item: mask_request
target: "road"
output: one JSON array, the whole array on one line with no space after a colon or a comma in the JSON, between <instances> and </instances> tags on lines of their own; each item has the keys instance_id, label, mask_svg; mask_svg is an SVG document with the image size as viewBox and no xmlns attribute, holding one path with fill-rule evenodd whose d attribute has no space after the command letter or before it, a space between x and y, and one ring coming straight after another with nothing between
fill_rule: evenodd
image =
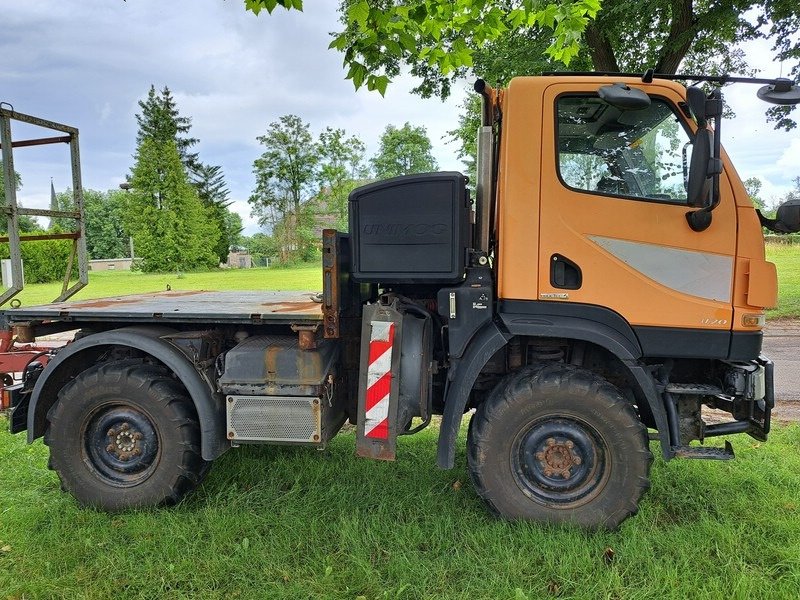
<instances>
[{"instance_id":1,"label":"road","mask_svg":"<svg viewBox=\"0 0 800 600\"><path fill-rule=\"evenodd\" d=\"M778 420L800 420L800 319L782 319L775 321L770 321L765 329L763 344L763 353L775 363L776 409L774 415Z\"/></svg>"}]
</instances>

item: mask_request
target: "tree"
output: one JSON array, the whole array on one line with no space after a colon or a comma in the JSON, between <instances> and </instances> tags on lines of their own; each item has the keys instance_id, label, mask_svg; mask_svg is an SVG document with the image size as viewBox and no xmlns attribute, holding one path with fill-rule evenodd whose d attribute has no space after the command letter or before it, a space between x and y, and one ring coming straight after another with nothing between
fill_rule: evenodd
<instances>
[{"instance_id":1,"label":"tree","mask_svg":"<svg viewBox=\"0 0 800 600\"><path fill-rule=\"evenodd\" d=\"M360 139L354 136L347 138L344 129L335 129L328 127L319 136L317 146L320 165L318 175L319 189L317 200L320 206L320 211L328 215L334 215L336 220L335 227L342 231L346 231L348 226L348 201L349 193L367 178L367 168L364 162L366 147Z\"/></svg>"},{"instance_id":2,"label":"tree","mask_svg":"<svg viewBox=\"0 0 800 600\"><path fill-rule=\"evenodd\" d=\"M580 36L588 21L596 15L600 5L600 0L564 0L546 3L529 0L409 0L402 2L391 0L342 0L340 7L341 20L346 29L337 35L330 45L344 54L344 66L356 89L365 84L369 90L376 90L383 95L391 78L398 75L402 65L411 65L413 74L418 65L425 64L446 73L463 66L470 66L473 50L511 30L524 26L549 30L552 41L546 50L550 55L566 64L577 54ZM245 0L246 9L258 14L264 8L270 13L278 6L302 11L302 0Z\"/></svg>"},{"instance_id":3,"label":"tree","mask_svg":"<svg viewBox=\"0 0 800 600\"><path fill-rule=\"evenodd\" d=\"M281 244L280 259L284 262L302 253L301 232L308 227L308 211L302 209L302 204L312 196L318 162L317 150L307 124L295 115L284 115L276 122L271 123L266 134L256 138L265 148L263 154L253 162L253 172L256 178L256 185L248 201L252 208L252 213L259 218L259 224L271 228Z\"/></svg>"},{"instance_id":4,"label":"tree","mask_svg":"<svg viewBox=\"0 0 800 600\"><path fill-rule=\"evenodd\" d=\"M408 174L435 171L438 167L437 163L432 154L432 147L425 128L421 126L414 127L407 122L399 129L392 125L387 126L380 138L380 146L378 154L371 161L376 177L382 179Z\"/></svg>"},{"instance_id":5,"label":"tree","mask_svg":"<svg viewBox=\"0 0 800 600\"><path fill-rule=\"evenodd\" d=\"M179 153L174 141L160 142L145 136L137 149L135 166L132 171L130 193L126 196L125 227L133 237L137 255L144 271L157 271L180 270L216 266L217 257L213 249L219 238L220 233L188 180L182 165Z\"/></svg>"},{"instance_id":6,"label":"tree","mask_svg":"<svg viewBox=\"0 0 800 600\"><path fill-rule=\"evenodd\" d=\"M207 208L212 220L216 223L221 235L217 244L214 249L220 262L226 262L230 247L235 244L243 228L241 218L238 214L230 212L229 208L231 204L230 193L225 182L221 167L199 163L192 175L192 182L196 189L200 199Z\"/></svg>"},{"instance_id":7,"label":"tree","mask_svg":"<svg viewBox=\"0 0 800 600\"><path fill-rule=\"evenodd\" d=\"M197 153L190 152L191 148L199 142L198 138L186 137L191 127L191 118L180 116L176 103L168 87L164 87L159 94L152 84L146 99L138 102L142 112L135 116L139 127L136 140L137 147L146 139L151 139L159 143L174 142L180 155L181 161L189 174L194 171L200 166Z\"/></svg>"},{"instance_id":8,"label":"tree","mask_svg":"<svg viewBox=\"0 0 800 600\"><path fill-rule=\"evenodd\" d=\"M126 198L126 193L121 190L111 190L103 192L84 188L83 194L87 251L91 259L112 259L130 256L129 236L124 227ZM74 210L74 198L72 190L56 194L57 210L70 211ZM62 230L75 230L75 221L70 219L53 219L52 226Z\"/></svg>"},{"instance_id":9,"label":"tree","mask_svg":"<svg viewBox=\"0 0 800 600\"><path fill-rule=\"evenodd\" d=\"M757 177L750 177L743 182L745 188L750 199L756 208L763 210L765 209L765 202L761 199L760 194L762 187L762 181Z\"/></svg>"},{"instance_id":10,"label":"tree","mask_svg":"<svg viewBox=\"0 0 800 600\"><path fill-rule=\"evenodd\" d=\"M637 72L653 66L657 72L674 73L685 59L687 69L716 74L755 71L746 64L740 43L760 37L772 41L775 60L788 64L790 77L800 74L800 7L795 0L649 0L640 3L627 0L603 0L601 13L599 0L566 0L550 3L520 0L341 0L339 11L344 30L336 35L330 46L342 52L347 75L357 89L364 85L383 94L391 78L399 74L404 65L423 81L417 89L421 93L448 96L451 82L474 64L476 51L511 34L529 33L544 45L548 57L567 65L584 50L588 52L597 71L631 70ZM279 5L287 9L303 10L300 0L245 0L246 8L257 14L262 8L271 12ZM796 125L789 116L792 106L771 107L766 113L778 128L790 129Z\"/></svg>"}]
</instances>

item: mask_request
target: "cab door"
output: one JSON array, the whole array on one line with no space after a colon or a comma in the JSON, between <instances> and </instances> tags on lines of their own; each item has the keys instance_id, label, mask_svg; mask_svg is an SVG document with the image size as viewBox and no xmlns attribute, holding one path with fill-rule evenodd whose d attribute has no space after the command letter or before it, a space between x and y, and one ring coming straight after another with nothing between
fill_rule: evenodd
<instances>
[{"instance_id":1,"label":"cab door","mask_svg":"<svg viewBox=\"0 0 800 600\"><path fill-rule=\"evenodd\" d=\"M729 184L721 177L721 204L714 210L712 226L702 232L694 232L685 220L688 207L684 179L691 152L691 123L680 106L682 99L671 85L643 84L639 86L653 99L648 109L622 111L601 101L594 86L564 83L547 86L543 95L538 288L538 300L596 305L618 313L633 326L646 355L685 356L727 356L732 314L732 296L736 242L736 213Z\"/></svg>"}]
</instances>

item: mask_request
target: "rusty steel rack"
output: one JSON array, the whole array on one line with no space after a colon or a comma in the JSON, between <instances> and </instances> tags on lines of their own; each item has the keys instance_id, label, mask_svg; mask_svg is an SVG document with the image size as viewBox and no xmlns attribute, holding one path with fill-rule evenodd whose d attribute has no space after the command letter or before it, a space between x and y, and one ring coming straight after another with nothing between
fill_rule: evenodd
<instances>
[{"instance_id":1,"label":"rusty steel rack","mask_svg":"<svg viewBox=\"0 0 800 600\"><path fill-rule=\"evenodd\" d=\"M5 202L2 208L8 223L8 235L0 237L0 242L9 243L11 266L11 284L0 296L0 305L5 304L24 288L21 250L21 242L66 239L74 240L68 261L60 295L52 302L63 302L88 284L88 263L85 233L83 187L81 178L79 146L77 128L14 111L7 103L0 103L0 148L2 154L5 188L4 192ZM13 148L45 145L59 143L69 144L74 202L74 211L63 211L21 207L17 205L15 174L13 158ZM21 236L18 218L22 215L72 219L76 222L75 232ZM14 120L65 134L58 136L12 141L11 124ZM76 262L78 267L78 280L73 286L69 286Z\"/></svg>"}]
</instances>

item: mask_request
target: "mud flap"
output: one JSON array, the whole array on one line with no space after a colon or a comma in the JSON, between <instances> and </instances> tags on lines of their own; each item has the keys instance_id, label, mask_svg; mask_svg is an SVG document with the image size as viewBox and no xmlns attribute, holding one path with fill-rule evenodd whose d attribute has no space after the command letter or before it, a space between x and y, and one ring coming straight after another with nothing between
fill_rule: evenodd
<instances>
[{"instance_id":1,"label":"mud flap","mask_svg":"<svg viewBox=\"0 0 800 600\"><path fill-rule=\"evenodd\" d=\"M392 461L396 458L396 438L408 428L414 416L427 417L430 390L431 362L430 319L414 315L407 311L398 299L363 307L361 357L360 365L356 452L357 456Z\"/></svg>"}]
</instances>

